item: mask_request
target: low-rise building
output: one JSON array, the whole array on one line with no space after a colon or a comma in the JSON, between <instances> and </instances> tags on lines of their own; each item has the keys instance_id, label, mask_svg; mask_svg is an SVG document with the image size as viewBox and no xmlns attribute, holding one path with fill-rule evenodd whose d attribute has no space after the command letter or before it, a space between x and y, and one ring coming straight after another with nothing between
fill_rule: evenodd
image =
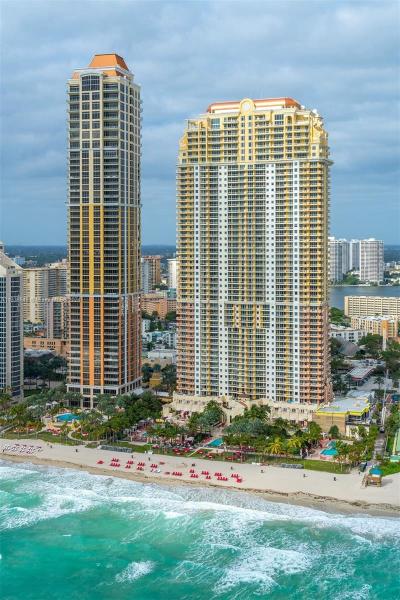
<instances>
[{"instance_id":1,"label":"low-rise building","mask_svg":"<svg viewBox=\"0 0 400 600\"><path fill-rule=\"evenodd\" d=\"M330 337L340 339L347 342L357 343L365 334L365 332L359 329L356 329L352 327L348 327L339 325L331 324L330 327Z\"/></svg>"},{"instance_id":2,"label":"low-rise building","mask_svg":"<svg viewBox=\"0 0 400 600\"><path fill-rule=\"evenodd\" d=\"M168 360L171 362L168 364L175 364L176 362L176 350L170 349L157 349L150 351L147 353L147 357L149 360L153 360L157 361L157 359Z\"/></svg>"},{"instance_id":3,"label":"low-rise building","mask_svg":"<svg viewBox=\"0 0 400 600\"><path fill-rule=\"evenodd\" d=\"M394 317L400 317L400 297L392 296L388 297L380 296L345 296L344 301L344 312L346 316L351 317L374 315L390 315Z\"/></svg>"},{"instance_id":4,"label":"low-rise building","mask_svg":"<svg viewBox=\"0 0 400 600\"><path fill-rule=\"evenodd\" d=\"M391 316L360 316L360 317L351 317L351 326L355 329L363 330L365 336L366 333L381 335L385 340L397 338L398 332L399 318Z\"/></svg>"},{"instance_id":5,"label":"low-rise building","mask_svg":"<svg viewBox=\"0 0 400 600\"><path fill-rule=\"evenodd\" d=\"M168 312L176 311L176 299L168 298L166 292L154 292L156 293L143 294L141 298L141 307L143 311L150 315L156 313L160 318L164 319Z\"/></svg>"},{"instance_id":6,"label":"low-rise building","mask_svg":"<svg viewBox=\"0 0 400 600\"><path fill-rule=\"evenodd\" d=\"M35 337L24 337L24 350L47 350L52 352L64 358L67 358L69 354L69 344L68 340L64 339L51 338Z\"/></svg>"},{"instance_id":7,"label":"low-rise building","mask_svg":"<svg viewBox=\"0 0 400 600\"><path fill-rule=\"evenodd\" d=\"M368 425L370 416L371 405L369 395L360 394L356 396L350 395L340 398L336 398L331 402L320 406L315 412L313 420L321 427L323 432L328 433L332 426L336 425L340 433L347 436L355 436L355 431L359 425Z\"/></svg>"}]
</instances>

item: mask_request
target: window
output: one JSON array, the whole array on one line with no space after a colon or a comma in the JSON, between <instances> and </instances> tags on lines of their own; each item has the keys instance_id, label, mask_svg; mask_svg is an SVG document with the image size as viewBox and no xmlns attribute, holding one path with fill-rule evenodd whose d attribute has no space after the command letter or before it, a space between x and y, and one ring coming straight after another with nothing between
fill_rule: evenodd
<instances>
[{"instance_id":1,"label":"window","mask_svg":"<svg viewBox=\"0 0 400 600\"><path fill-rule=\"evenodd\" d=\"M220 119L211 119L211 129L219 129L220 127Z\"/></svg>"},{"instance_id":2,"label":"window","mask_svg":"<svg viewBox=\"0 0 400 600\"><path fill-rule=\"evenodd\" d=\"M81 77L82 86L82 90L84 91L99 90L100 88L100 80L99 76L95 75L86 75Z\"/></svg>"}]
</instances>

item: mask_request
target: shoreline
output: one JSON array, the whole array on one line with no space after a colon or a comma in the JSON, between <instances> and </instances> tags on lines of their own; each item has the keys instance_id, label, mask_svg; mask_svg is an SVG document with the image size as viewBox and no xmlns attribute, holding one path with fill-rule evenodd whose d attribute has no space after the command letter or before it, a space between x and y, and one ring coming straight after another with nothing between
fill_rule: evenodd
<instances>
[{"instance_id":1,"label":"shoreline","mask_svg":"<svg viewBox=\"0 0 400 600\"><path fill-rule=\"evenodd\" d=\"M250 485L237 486L230 480L225 484L221 482L196 479L182 478L176 479L168 475L137 472L118 471L106 465L102 466L87 464L76 454L72 456L73 460L69 460L65 457L41 457L34 455L15 455L1 452L0 458L6 462L25 463L82 471L95 475L120 478L140 483L154 483L158 485L171 487L184 486L207 487L228 490L234 493L241 492L256 495L268 501L288 504L322 510L329 513L362 514L379 517L400 517L400 505L389 502L374 502L369 499L346 499L326 494L318 494L312 491L296 490L290 491ZM227 464L215 461L213 468L226 468ZM283 469L273 468L290 477L290 472L283 473ZM157 460L156 456L167 458L152 454L153 460ZM238 465L236 470L240 470L243 465ZM255 465L245 465L251 468ZM131 457L125 454L124 458ZM108 451L97 451L103 453Z\"/></svg>"}]
</instances>

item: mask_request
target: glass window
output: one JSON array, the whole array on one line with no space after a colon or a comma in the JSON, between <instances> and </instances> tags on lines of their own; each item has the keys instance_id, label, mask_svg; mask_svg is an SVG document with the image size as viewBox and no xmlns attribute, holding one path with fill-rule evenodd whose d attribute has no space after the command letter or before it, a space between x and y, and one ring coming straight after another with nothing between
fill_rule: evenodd
<instances>
[{"instance_id":1,"label":"glass window","mask_svg":"<svg viewBox=\"0 0 400 600\"><path fill-rule=\"evenodd\" d=\"M85 75L81 77L82 86L82 90L84 91L99 90L100 88L100 79L98 75Z\"/></svg>"}]
</instances>

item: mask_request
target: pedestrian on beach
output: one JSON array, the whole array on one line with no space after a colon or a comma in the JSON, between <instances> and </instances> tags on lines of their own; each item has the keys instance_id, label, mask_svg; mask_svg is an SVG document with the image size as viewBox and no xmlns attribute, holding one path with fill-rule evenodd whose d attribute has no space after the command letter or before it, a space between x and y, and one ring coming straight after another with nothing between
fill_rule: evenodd
<instances>
[{"instance_id":1,"label":"pedestrian on beach","mask_svg":"<svg viewBox=\"0 0 400 600\"><path fill-rule=\"evenodd\" d=\"M305 472L304 474L303 472L303 478L307 477L306 476Z\"/></svg>"},{"instance_id":2,"label":"pedestrian on beach","mask_svg":"<svg viewBox=\"0 0 400 600\"><path fill-rule=\"evenodd\" d=\"M336 477L333 477L333 480L336 481Z\"/></svg>"}]
</instances>

